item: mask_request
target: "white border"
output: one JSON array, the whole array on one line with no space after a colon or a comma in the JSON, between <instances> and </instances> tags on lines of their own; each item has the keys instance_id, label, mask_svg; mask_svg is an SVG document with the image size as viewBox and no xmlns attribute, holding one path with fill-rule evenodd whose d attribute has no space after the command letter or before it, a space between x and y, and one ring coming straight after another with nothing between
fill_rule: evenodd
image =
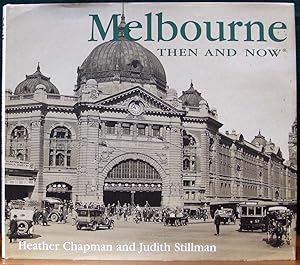
<instances>
[{"instance_id":1,"label":"white border","mask_svg":"<svg viewBox=\"0 0 300 265\"><path fill-rule=\"evenodd\" d=\"M2 47L2 87L1 91L2 103L2 107L1 111L2 117L2 125L1 123L2 131L2 137L1 141L2 141L1 151L2 155L1 160L1 165L2 163L1 169L2 193L1 191L2 198L1 196L2 201L1 206L1 212L2 216L1 220L2 228L2 257L6 259L5 254L6 254L5 249L6 230L5 225L5 143L5 118L6 120L5 113L5 79L6 51L6 9L9 5L5 5L3 8L3 26L2 30L3 34Z\"/></svg>"}]
</instances>

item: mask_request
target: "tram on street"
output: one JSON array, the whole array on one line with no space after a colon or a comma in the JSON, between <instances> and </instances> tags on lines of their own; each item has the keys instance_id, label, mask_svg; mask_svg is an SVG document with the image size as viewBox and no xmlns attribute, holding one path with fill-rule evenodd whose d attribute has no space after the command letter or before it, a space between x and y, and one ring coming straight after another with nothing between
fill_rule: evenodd
<instances>
[{"instance_id":1,"label":"tram on street","mask_svg":"<svg viewBox=\"0 0 300 265\"><path fill-rule=\"evenodd\" d=\"M267 230L267 212L268 208L269 208L276 205L276 203L274 202L262 201L244 201L246 202L241 202L239 206L240 218L240 227L239 231L246 231L261 230L262 232L266 232Z\"/></svg>"}]
</instances>

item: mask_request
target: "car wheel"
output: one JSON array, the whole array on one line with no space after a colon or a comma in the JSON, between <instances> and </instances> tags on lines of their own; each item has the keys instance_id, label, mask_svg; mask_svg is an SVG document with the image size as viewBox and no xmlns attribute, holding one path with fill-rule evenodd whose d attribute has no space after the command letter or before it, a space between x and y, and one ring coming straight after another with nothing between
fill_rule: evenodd
<instances>
[{"instance_id":1,"label":"car wheel","mask_svg":"<svg viewBox=\"0 0 300 265\"><path fill-rule=\"evenodd\" d=\"M43 219L42 215L39 215L37 218L37 224L42 225L42 219Z\"/></svg>"},{"instance_id":2,"label":"car wheel","mask_svg":"<svg viewBox=\"0 0 300 265\"><path fill-rule=\"evenodd\" d=\"M110 220L107 218L105 218L104 223L104 225L109 226L110 224Z\"/></svg>"},{"instance_id":3,"label":"car wheel","mask_svg":"<svg viewBox=\"0 0 300 265\"><path fill-rule=\"evenodd\" d=\"M114 229L114 223L115 222L111 221L109 227L109 229Z\"/></svg>"},{"instance_id":4,"label":"car wheel","mask_svg":"<svg viewBox=\"0 0 300 265\"><path fill-rule=\"evenodd\" d=\"M81 226L79 225L76 226L77 230L81 230Z\"/></svg>"},{"instance_id":5,"label":"car wheel","mask_svg":"<svg viewBox=\"0 0 300 265\"><path fill-rule=\"evenodd\" d=\"M58 215L54 213L55 214L51 214L50 219L52 222L58 222L59 218L59 216Z\"/></svg>"},{"instance_id":6,"label":"car wheel","mask_svg":"<svg viewBox=\"0 0 300 265\"><path fill-rule=\"evenodd\" d=\"M19 221L17 222L18 226L18 233L21 235L23 235L27 233L29 229L29 226L27 222L25 221Z\"/></svg>"},{"instance_id":7,"label":"car wheel","mask_svg":"<svg viewBox=\"0 0 300 265\"><path fill-rule=\"evenodd\" d=\"M95 223L97 222L93 223L93 225L91 229L92 231L96 231L97 229L97 223Z\"/></svg>"}]
</instances>

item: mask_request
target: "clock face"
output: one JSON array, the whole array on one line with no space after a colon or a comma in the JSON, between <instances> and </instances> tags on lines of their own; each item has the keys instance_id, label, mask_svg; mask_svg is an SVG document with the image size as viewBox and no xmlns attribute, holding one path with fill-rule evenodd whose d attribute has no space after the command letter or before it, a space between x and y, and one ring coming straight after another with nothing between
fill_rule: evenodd
<instances>
[{"instance_id":1,"label":"clock face","mask_svg":"<svg viewBox=\"0 0 300 265\"><path fill-rule=\"evenodd\" d=\"M143 106L142 103L138 102L134 101L136 102L131 102L129 105L128 110L129 110L131 114L135 115L139 115L141 114L143 110Z\"/></svg>"}]
</instances>

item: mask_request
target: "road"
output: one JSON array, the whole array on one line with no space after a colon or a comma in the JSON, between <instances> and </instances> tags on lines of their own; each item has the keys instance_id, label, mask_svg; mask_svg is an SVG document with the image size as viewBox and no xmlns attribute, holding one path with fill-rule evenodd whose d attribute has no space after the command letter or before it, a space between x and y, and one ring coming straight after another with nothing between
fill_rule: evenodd
<instances>
[{"instance_id":1,"label":"road","mask_svg":"<svg viewBox=\"0 0 300 265\"><path fill-rule=\"evenodd\" d=\"M165 226L160 223L141 223L137 224L132 221L127 221L115 220L115 227L113 230L103 229L95 231L89 231L85 230L77 231L76 228L69 223L64 224L52 223L48 226L35 226L34 237L19 239L17 243L10 243L6 237L6 257L11 258L33 259L35 258L89 260L189 260L264 260L277 259L282 260L293 259L295 254L295 233L293 228L291 245L284 244L281 248L276 248L271 246L264 241L266 234L261 232L238 232L239 224L233 224L221 225L221 235L215 236L215 227L212 221L192 221L186 226L179 227ZM52 249L51 251L45 249L48 247ZM195 245L199 245L198 249Z\"/></svg>"}]
</instances>

